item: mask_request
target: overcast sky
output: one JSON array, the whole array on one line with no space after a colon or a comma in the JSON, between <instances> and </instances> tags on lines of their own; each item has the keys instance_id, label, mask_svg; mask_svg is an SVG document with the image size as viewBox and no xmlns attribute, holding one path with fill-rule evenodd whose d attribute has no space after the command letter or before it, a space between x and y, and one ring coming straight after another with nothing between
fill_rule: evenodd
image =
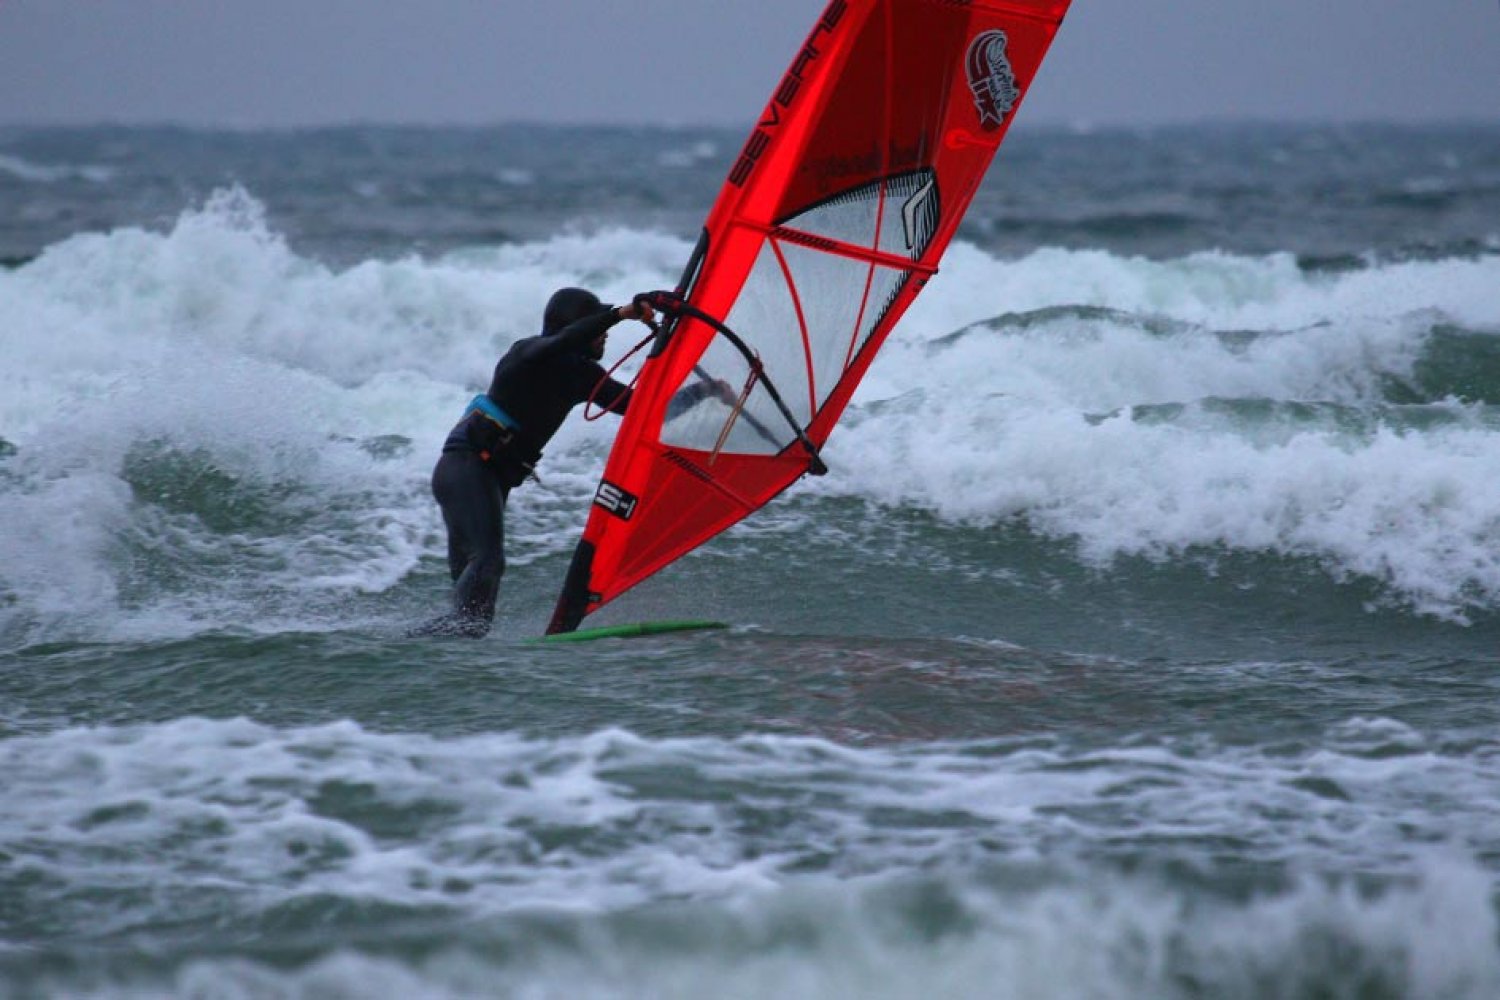
<instances>
[{"instance_id":1,"label":"overcast sky","mask_svg":"<svg viewBox=\"0 0 1500 1000\"><path fill-rule=\"evenodd\" d=\"M122 122L270 126L365 122L398 123L599 122L744 125L753 118L824 4L822 0L58 0L0 0L0 124ZM1318 120L1500 120L1500 0L1077 0L1025 105L1028 122L1106 125L1221 119Z\"/></svg>"}]
</instances>

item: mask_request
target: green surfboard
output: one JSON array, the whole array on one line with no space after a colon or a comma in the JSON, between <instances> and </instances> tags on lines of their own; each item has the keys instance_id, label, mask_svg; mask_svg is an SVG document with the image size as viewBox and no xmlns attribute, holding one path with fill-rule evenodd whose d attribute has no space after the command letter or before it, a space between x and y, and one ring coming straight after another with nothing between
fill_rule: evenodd
<instances>
[{"instance_id":1,"label":"green surfboard","mask_svg":"<svg viewBox=\"0 0 1500 1000\"><path fill-rule=\"evenodd\" d=\"M528 641L532 643L546 643L583 642L609 638L634 638L676 632L722 629L729 627L726 622L707 620L671 620L614 625L543 636Z\"/></svg>"}]
</instances>

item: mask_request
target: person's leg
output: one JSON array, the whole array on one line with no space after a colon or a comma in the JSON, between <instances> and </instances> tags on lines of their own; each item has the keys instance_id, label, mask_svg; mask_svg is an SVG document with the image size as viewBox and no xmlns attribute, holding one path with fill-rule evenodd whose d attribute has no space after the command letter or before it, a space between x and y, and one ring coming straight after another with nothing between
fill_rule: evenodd
<instances>
[{"instance_id":1,"label":"person's leg","mask_svg":"<svg viewBox=\"0 0 1500 1000\"><path fill-rule=\"evenodd\" d=\"M469 550L459 530L454 524L450 523L445 510L444 520L448 536L447 556L451 581L456 583L468 565L469 557Z\"/></svg>"},{"instance_id":2,"label":"person's leg","mask_svg":"<svg viewBox=\"0 0 1500 1000\"><path fill-rule=\"evenodd\" d=\"M413 634L456 634L479 638L487 634L493 620L500 579L505 569L503 542L503 516L506 494L495 477L472 452L445 452L433 472L432 489L441 509L448 534L448 556L450 575L454 580L453 612L415 630Z\"/></svg>"}]
</instances>

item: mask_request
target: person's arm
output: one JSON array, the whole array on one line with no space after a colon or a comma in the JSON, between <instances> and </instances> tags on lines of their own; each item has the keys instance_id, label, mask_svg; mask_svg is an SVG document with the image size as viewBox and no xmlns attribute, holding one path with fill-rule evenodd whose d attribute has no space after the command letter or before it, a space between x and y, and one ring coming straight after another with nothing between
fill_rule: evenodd
<instances>
[{"instance_id":1,"label":"person's arm","mask_svg":"<svg viewBox=\"0 0 1500 1000\"><path fill-rule=\"evenodd\" d=\"M637 319L649 323L654 316L654 311L645 303L632 302L624 305L608 307L595 314L576 320L554 334L538 338L536 344L529 347L527 353L528 359L542 358L572 352L581 352L600 336L605 334L616 324L627 319Z\"/></svg>"},{"instance_id":2,"label":"person's arm","mask_svg":"<svg viewBox=\"0 0 1500 1000\"><path fill-rule=\"evenodd\" d=\"M519 360L529 362L579 351L620 321L616 309L612 307L575 321L554 334L534 336L517 343Z\"/></svg>"},{"instance_id":3,"label":"person's arm","mask_svg":"<svg viewBox=\"0 0 1500 1000\"><path fill-rule=\"evenodd\" d=\"M594 396L594 404L609 412L619 415L623 415L628 407L632 394L631 387L620 382L611 377L607 377L599 384Z\"/></svg>"}]
</instances>

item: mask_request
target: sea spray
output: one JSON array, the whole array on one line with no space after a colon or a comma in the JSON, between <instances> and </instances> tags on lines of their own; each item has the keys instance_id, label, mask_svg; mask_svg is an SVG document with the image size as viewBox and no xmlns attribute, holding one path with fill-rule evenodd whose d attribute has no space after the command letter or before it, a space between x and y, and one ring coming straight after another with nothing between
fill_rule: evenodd
<instances>
[{"instance_id":1,"label":"sea spray","mask_svg":"<svg viewBox=\"0 0 1500 1000\"><path fill-rule=\"evenodd\" d=\"M1463 398L1421 396L1418 374L1438 339L1461 329L1477 352L1500 327L1496 259L1395 263L1344 274L1304 273L1289 257L1247 258L1218 253L1160 262L1051 249L1008 261L960 244L943 276L894 337L828 448L835 475L798 489L931 510L964 524L1014 519L1077 546L1078 557L1098 566L1125 554L1167 558L1204 550L1262 552L1315 560L1333 577L1377 580L1397 606L1457 618L1500 601L1496 505L1489 487L1500 467L1485 385ZM435 549L437 533L423 480L442 434L508 343L533 331L536 303L559 283L592 283L609 299L667 283L687 244L671 237L608 232L430 260L371 261L338 271L296 255L268 225L263 207L243 189L224 189L162 234L135 229L76 237L4 276L4 320L18 343L5 377L4 436L15 447L4 504L29 541L12 535L6 582L13 613L82 604L97 620L123 588L148 605L164 596L130 580L121 549L158 561L199 545L215 549L213 575L234 564L238 588L386 590ZM564 550L608 438L607 425L570 424L550 449L544 487L516 498L514 556ZM281 515L207 526L148 471L165 460L283 496ZM23 554L40 537L71 556L46 560ZM330 511L326 524L293 512L302 506ZM306 562L308 533L330 542ZM73 600L60 591L92 579ZM56 503L61 488L79 502Z\"/></svg>"}]
</instances>

